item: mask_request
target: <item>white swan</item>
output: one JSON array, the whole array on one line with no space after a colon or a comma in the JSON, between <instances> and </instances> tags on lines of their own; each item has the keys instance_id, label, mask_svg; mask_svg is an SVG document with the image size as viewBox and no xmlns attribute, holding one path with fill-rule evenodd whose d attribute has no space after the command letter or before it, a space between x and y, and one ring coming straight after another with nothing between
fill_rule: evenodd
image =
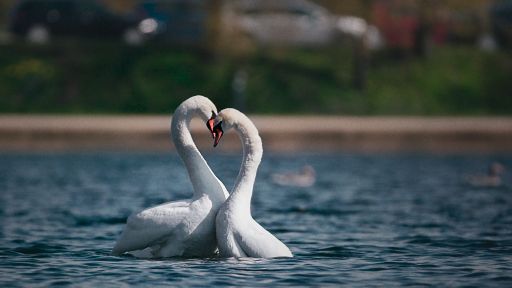
<instances>
[{"instance_id":1,"label":"white swan","mask_svg":"<svg viewBox=\"0 0 512 288\"><path fill-rule=\"evenodd\" d=\"M189 130L190 120L197 116L206 121L211 131L213 124L213 118L217 111L216 107L208 98L201 96L195 96L186 100L178 107L173 115L171 127L171 133L174 144L185 165L194 190L193 197L188 200L170 202L146 209L129 217L125 228L112 251L112 255L119 255L125 252L133 252L136 257L153 258L160 258L176 256L193 257L205 257L214 255L217 249L217 243L215 235L215 216L222 203L226 200L229 195L223 184L214 174L195 145Z\"/></svg>"},{"instance_id":2,"label":"white swan","mask_svg":"<svg viewBox=\"0 0 512 288\"><path fill-rule=\"evenodd\" d=\"M218 144L225 130L232 128L236 131L242 141L243 151L243 161L234 187L229 197L219 210L216 219L216 233L220 256L225 257L247 257L262 258L285 257L293 257L289 248L255 221L252 217L250 207L254 183L258 167L261 161L263 151L261 139L255 126L244 114L234 109L229 108L221 111L215 119L215 126L211 131L214 138L214 147Z\"/></svg>"}]
</instances>

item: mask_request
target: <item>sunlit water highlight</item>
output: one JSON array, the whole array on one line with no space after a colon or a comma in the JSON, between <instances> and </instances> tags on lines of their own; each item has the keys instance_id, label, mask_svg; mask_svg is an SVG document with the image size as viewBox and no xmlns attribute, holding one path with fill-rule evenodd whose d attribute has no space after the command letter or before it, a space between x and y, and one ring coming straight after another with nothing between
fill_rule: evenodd
<instances>
[{"instance_id":1,"label":"sunlit water highlight","mask_svg":"<svg viewBox=\"0 0 512 288\"><path fill-rule=\"evenodd\" d=\"M143 286L241 286L298 285L337 286L341 284L363 287L376 286L393 287L406 285L421 286L481 286L512 287L512 189L507 185L497 188L472 187L463 180L467 174L484 173L490 161L499 160L511 169L512 155L475 156L403 155L328 154L314 155L265 155L258 175L253 202L253 216L264 226L289 246L295 255L293 259L185 259L141 260L130 257L112 257L109 253L129 214L153 205L190 196L191 186L180 159L174 154L152 154L85 153L81 154L0 154L0 287L94 286L101 287ZM298 170L304 163L314 166L318 175L316 184L309 188L280 187L270 181L272 173L288 170ZM207 159L228 188L233 184L241 158L234 155L207 155ZM510 183L510 171L505 176L505 182Z\"/></svg>"}]
</instances>

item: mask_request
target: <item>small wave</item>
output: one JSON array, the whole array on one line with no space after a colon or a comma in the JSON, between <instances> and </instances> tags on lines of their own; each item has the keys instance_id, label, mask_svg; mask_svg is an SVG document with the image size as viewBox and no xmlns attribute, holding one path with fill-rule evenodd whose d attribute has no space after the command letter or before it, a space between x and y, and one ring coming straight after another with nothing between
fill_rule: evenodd
<instances>
[{"instance_id":1,"label":"small wave","mask_svg":"<svg viewBox=\"0 0 512 288\"><path fill-rule=\"evenodd\" d=\"M435 223L431 222L433 223L403 223L399 224L403 227L410 228L418 229L416 228L427 228L425 229L434 228L443 228L448 229L452 227L448 224L444 223Z\"/></svg>"},{"instance_id":2,"label":"small wave","mask_svg":"<svg viewBox=\"0 0 512 288\"><path fill-rule=\"evenodd\" d=\"M406 243L413 244L421 244L428 245L433 247L446 248L457 248L480 249L489 249L505 247L510 247L512 241L498 241L487 239L468 239L457 237L450 237L437 239L433 238L423 235L416 235L406 241Z\"/></svg>"},{"instance_id":3,"label":"small wave","mask_svg":"<svg viewBox=\"0 0 512 288\"><path fill-rule=\"evenodd\" d=\"M271 232L279 234L289 233L296 232L296 231L292 229L280 228L274 228L270 230L272 231Z\"/></svg>"},{"instance_id":4,"label":"small wave","mask_svg":"<svg viewBox=\"0 0 512 288\"><path fill-rule=\"evenodd\" d=\"M355 257L359 255L359 252L357 252L352 249L346 247L340 246L330 246L328 247L322 248L314 250L311 254L311 256L327 257L332 258L344 258Z\"/></svg>"},{"instance_id":5,"label":"small wave","mask_svg":"<svg viewBox=\"0 0 512 288\"><path fill-rule=\"evenodd\" d=\"M269 211L275 213L280 213L284 214L289 213L299 213L315 215L333 216L336 215L348 215L353 214L359 212L355 210L341 210L337 209L319 208L311 208L296 206L298 207L292 207L288 209L273 209Z\"/></svg>"},{"instance_id":6,"label":"small wave","mask_svg":"<svg viewBox=\"0 0 512 288\"><path fill-rule=\"evenodd\" d=\"M445 243L434 243L440 246L455 248L459 248L482 249L486 249L495 248L503 246L503 244L507 245L507 243L502 243L498 241L486 239L471 239L457 238L448 239Z\"/></svg>"},{"instance_id":7,"label":"small wave","mask_svg":"<svg viewBox=\"0 0 512 288\"><path fill-rule=\"evenodd\" d=\"M412 244L429 244L433 242L433 241L430 237L422 235L415 235L406 241L407 243Z\"/></svg>"},{"instance_id":8,"label":"small wave","mask_svg":"<svg viewBox=\"0 0 512 288\"><path fill-rule=\"evenodd\" d=\"M76 226L80 227L87 226L92 226L104 224L122 224L126 223L127 216L116 216L94 215L84 215L76 214L70 211L66 210L60 210L58 216L61 220L72 226Z\"/></svg>"},{"instance_id":9,"label":"small wave","mask_svg":"<svg viewBox=\"0 0 512 288\"><path fill-rule=\"evenodd\" d=\"M493 281L504 282L508 282L512 281L512 277L510 276L498 276L491 279Z\"/></svg>"},{"instance_id":10,"label":"small wave","mask_svg":"<svg viewBox=\"0 0 512 288\"><path fill-rule=\"evenodd\" d=\"M11 250L16 253L27 255L37 255L51 253L56 253L64 251L66 251L66 249L62 246L46 244L47 243L33 243L31 244L14 248L14 249Z\"/></svg>"},{"instance_id":11,"label":"small wave","mask_svg":"<svg viewBox=\"0 0 512 288\"><path fill-rule=\"evenodd\" d=\"M70 286L74 284L72 281L66 280L54 280L47 282L44 286L50 287L66 286Z\"/></svg>"},{"instance_id":12,"label":"small wave","mask_svg":"<svg viewBox=\"0 0 512 288\"><path fill-rule=\"evenodd\" d=\"M127 217L115 217L95 216L74 216L75 225L78 226L93 226L103 224L122 224L126 223L126 221Z\"/></svg>"}]
</instances>

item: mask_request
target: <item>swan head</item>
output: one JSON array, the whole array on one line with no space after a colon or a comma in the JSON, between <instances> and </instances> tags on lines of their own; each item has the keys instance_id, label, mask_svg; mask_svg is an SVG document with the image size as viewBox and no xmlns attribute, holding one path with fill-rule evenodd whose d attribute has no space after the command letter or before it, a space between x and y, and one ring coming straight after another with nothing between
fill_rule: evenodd
<instances>
[{"instance_id":1,"label":"swan head","mask_svg":"<svg viewBox=\"0 0 512 288\"><path fill-rule=\"evenodd\" d=\"M206 121L208 126L213 125L213 121L217 114L217 109L215 105L211 100L206 97L199 95L192 97L189 99L195 102L196 110L195 108L196 115L199 115L203 121Z\"/></svg>"},{"instance_id":2,"label":"swan head","mask_svg":"<svg viewBox=\"0 0 512 288\"><path fill-rule=\"evenodd\" d=\"M214 120L217 115L217 109L213 102L206 97L200 95L196 95L185 100L176 110L177 114L189 115L187 117L192 117L197 116L207 123L206 125L209 130L212 131L214 126Z\"/></svg>"},{"instance_id":3,"label":"swan head","mask_svg":"<svg viewBox=\"0 0 512 288\"><path fill-rule=\"evenodd\" d=\"M176 110L174 114L184 116L190 119L194 117L199 117L206 122L209 129L211 124L213 129L213 120L217 114L217 109L215 105L211 100L204 96L197 95L187 99L180 104Z\"/></svg>"},{"instance_id":4,"label":"swan head","mask_svg":"<svg viewBox=\"0 0 512 288\"><path fill-rule=\"evenodd\" d=\"M227 108L220 111L213 120L213 127L210 131L214 140L214 147L216 147L220 141L225 131L229 130L235 126L239 123L240 119L246 118L246 116L239 111L235 109L231 108Z\"/></svg>"}]
</instances>

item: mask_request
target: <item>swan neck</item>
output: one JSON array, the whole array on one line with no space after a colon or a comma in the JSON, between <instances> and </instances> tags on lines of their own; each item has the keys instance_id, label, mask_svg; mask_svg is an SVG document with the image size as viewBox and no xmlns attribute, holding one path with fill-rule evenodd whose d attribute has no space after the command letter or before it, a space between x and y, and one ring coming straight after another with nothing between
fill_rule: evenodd
<instances>
[{"instance_id":1,"label":"swan neck","mask_svg":"<svg viewBox=\"0 0 512 288\"><path fill-rule=\"evenodd\" d=\"M239 125L234 127L238 134L241 140L243 149L243 158L239 174L235 183L231 197L243 211L250 211L250 206L253 190L258 168L263 154L262 142L257 130L251 122Z\"/></svg>"},{"instance_id":2,"label":"swan neck","mask_svg":"<svg viewBox=\"0 0 512 288\"><path fill-rule=\"evenodd\" d=\"M173 116L172 119L171 129L171 133L172 139L176 149L178 150L178 153L186 153L187 150L198 150L194 142L190 132L190 123L192 118L189 113L178 113L178 109Z\"/></svg>"},{"instance_id":3,"label":"swan neck","mask_svg":"<svg viewBox=\"0 0 512 288\"><path fill-rule=\"evenodd\" d=\"M171 133L173 142L178 153L184 163L194 190L193 198L196 199L206 194L210 197L212 201L221 203L227 198L227 192L222 184L214 174L201 154L194 142L190 130L190 123L197 113L188 109L179 109L184 107L178 107L172 118Z\"/></svg>"},{"instance_id":4,"label":"swan neck","mask_svg":"<svg viewBox=\"0 0 512 288\"><path fill-rule=\"evenodd\" d=\"M190 132L190 123L193 117L192 113L183 112L178 108L172 118L171 127L171 136L176 149L178 153L181 157L185 163L186 166L191 160L189 158L197 154L201 155L200 154L193 140L192 136Z\"/></svg>"}]
</instances>

